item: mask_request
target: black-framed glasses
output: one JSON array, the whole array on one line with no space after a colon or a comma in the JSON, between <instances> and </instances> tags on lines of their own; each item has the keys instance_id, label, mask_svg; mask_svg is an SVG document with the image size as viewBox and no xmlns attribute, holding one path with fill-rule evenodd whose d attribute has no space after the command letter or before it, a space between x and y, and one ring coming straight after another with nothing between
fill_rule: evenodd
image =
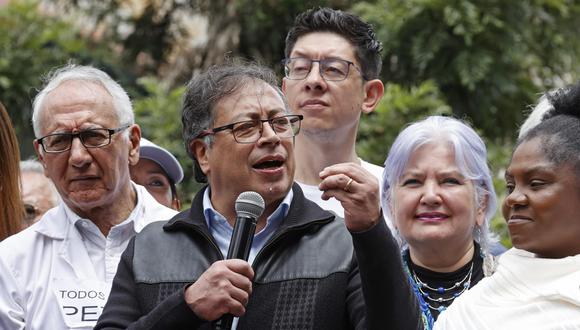
<instances>
[{"instance_id":1,"label":"black-framed glasses","mask_svg":"<svg viewBox=\"0 0 580 330\"><path fill-rule=\"evenodd\" d=\"M67 151L71 149L73 138L78 137L83 145L87 148L100 148L110 144L112 135L130 127L132 125L127 125L112 129L101 128L95 129L88 129L73 133L56 133L47 135L41 138L37 139L38 143L41 144L45 152L50 153L59 153Z\"/></svg>"},{"instance_id":2,"label":"black-framed glasses","mask_svg":"<svg viewBox=\"0 0 580 330\"><path fill-rule=\"evenodd\" d=\"M300 130L300 124L303 117L302 115L285 115L267 119L256 119L237 122L207 130L198 135L198 139L208 135L212 135L218 132L230 129L237 143L246 144L254 143L259 140L263 132L263 123L268 122L271 127L280 138L290 138L296 136Z\"/></svg>"},{"instance_id":3,"label":"black-framed glasses","mask_svg":"<svg viewBox=\"0 0 580 330\"><path fill-rule=\"evenodd\" d=\"M315 60L302 57L296 57L294 58L288 58L283 60L282 63L284 66L285 77L292 80L301 80L306 78L311 71L313 63L316 62L319 64L319 74L327 81L340 81L344 80L348 77L350 66L354 67L361 75L364 80L368 80L362 72L353 62L346 60L334 58Z\"/></svg>"}]
</instances>

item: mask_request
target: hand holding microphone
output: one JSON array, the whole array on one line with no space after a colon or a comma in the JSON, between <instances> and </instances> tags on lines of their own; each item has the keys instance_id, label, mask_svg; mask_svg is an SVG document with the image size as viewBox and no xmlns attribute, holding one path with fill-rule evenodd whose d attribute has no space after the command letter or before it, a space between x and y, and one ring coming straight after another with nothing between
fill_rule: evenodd
<instances>
[{"instance_id":1,"label":"hand holding microphone","mask_svg":"<svg viewBox=\"0 0 580 330\"><path fill-rule=\"evenodd\" d=\"M195 283L186 290L185 297L186 301L192 310L200 317L207 320L217 320L211 323L214 330L231 329L233 316L242 316L245 312L245 306L248 301L254 273L250 265L246 262L249 255L255 231L257 220L264 211L265 203L263 199L258 193L249 191L240 194L235 203L236 219L226 260L216 262L210 266Z\"/></svg>"}]
</instances>

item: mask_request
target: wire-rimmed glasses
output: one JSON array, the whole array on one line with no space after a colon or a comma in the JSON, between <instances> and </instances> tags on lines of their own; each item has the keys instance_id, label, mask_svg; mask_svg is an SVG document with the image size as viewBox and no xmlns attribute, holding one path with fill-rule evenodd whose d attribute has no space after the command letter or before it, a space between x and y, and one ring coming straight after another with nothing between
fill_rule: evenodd
<instances>
[{"instance_id":1,"label":"wire-rimmed glasses","mask_svg":"<svg viewBox=\"0 0 580 330\"><path fill-rule=\"evenodd\" d=\"M363 79L367 80L365 76L362 72L353 62L337 58L333 58L314 60L302 57L296 57L294 58L288 58L283 60L282 63L284 65L285 77L292 80L301 80L306 78L311 71L313 63L317 62L319 65L319 73L321 77L328 81L340 81L344 80L348 77L349 71L351 65L360 73Z\"/></svg>"}]
</instances>

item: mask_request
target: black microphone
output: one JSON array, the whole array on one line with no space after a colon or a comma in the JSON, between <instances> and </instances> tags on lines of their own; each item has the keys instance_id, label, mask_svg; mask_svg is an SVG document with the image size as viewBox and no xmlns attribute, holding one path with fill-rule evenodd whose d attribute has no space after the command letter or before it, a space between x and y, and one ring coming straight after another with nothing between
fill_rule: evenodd
<instances>
[{"instance_id":1,"label":"black microphone","mask_svg":"<svg viewBox=\"0 0 580 330\"><path fill-rule=\"evenodd\" d=\"M255 231L257 220L263 212L265 207L265 203L261 195L252 191L248 191L240 194L236 200L235 205L236 215L236 219L226 259L241 259L247 261L250 251ZM218 330L222 330L231 329L234 315L226 314L216 321L213 322L213 329Z\"/></svg>"}]
</instances>

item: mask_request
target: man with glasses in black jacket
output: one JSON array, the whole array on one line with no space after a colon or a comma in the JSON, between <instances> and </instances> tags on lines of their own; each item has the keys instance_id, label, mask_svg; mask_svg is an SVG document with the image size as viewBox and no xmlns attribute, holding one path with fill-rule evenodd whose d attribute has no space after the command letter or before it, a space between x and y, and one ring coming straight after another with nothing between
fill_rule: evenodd
<instances>
[{"instance_id":1,"label":"man with glasses in black jacket","mask_svg":"<svg viewBox=\"0 0 580 330\"><path fill-rule=\"evenodd\" d=\"M378 184L374 178L351 164L340 164L328 169L328 177L323 183L326 189L345 201L346 219L339 218L305 198L299 186L294 183L294 140L301 132L302 115L291 114L272 71L252 64L230 64L214 67L192 78L185 93L182 115L184 143L195 164L197 180L209 183L195 196L191 209L184 211L165 224L153 223L136 236L123 254L110 296L95 329L209 329L212 325L222 325L217 320L228 314L234 315L233 328L241 329L413 329L420 327L419 308L403 271L397 244L387 229L379 208ZM248 191L259 193L264 201L264 211L258 218L247 261L236 259L225 260L237 217L235 206L238 195Z\"/></svg>"}]
</instances>

